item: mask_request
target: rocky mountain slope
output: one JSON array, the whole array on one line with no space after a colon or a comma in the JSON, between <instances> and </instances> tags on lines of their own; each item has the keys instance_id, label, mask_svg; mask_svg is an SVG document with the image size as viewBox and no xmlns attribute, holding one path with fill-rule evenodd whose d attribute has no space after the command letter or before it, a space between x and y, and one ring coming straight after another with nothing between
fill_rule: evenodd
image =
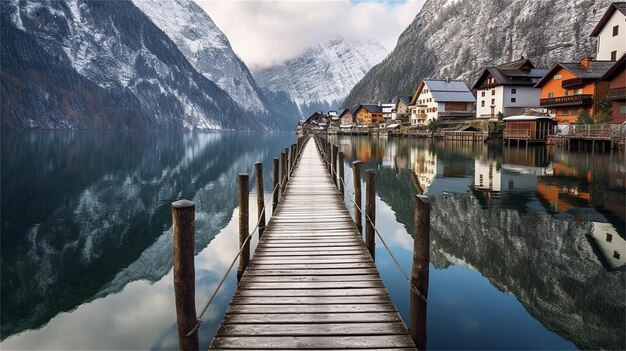
<instances>
[{"instance_id":1,"label":"rocky mountain slope","mask_svg":"<svg viewBox=\"0 0 626 351\"><path fill-rule=\"evenodd\" d=\"M530 58L536 67L548 67L559 61L579 60L583 55L595 55L595 39L589 35L611 0L503 0L491 2L472 0L428 0L414 20L400 36L396 48L383 62L372 69L351 91L344 103L347 107L365 101L386 100L394 96L412 94L419 81L425 78L442 78L461 79L472 85L483 68L523 57Z\"/></svg>"},{"instance_id":2,"label":"rocky mountain slope","mask_svg":"<svg viewBox=\"0 0 626 351\"><path fill-rule=\"evenodd\" d=\"M232 52L223 34L197 6L178 2L149 3L137 1L149 16L129 1L54 1L28 2L13 0L0 3L2 19L1 127L11 129L106 129L141 130L164 129L261 130L285 127L285 123L265 110L248 71ZM198 16L206 26L183 26L177 32L170 27L159 28L158 24L166 23L154 12L163 14L175 6L180 16L168 17L188 19ZM215 41L195 42L199 35L210 35ZM212 69L207 69L206 54L211 59Z\"/></svg>"},{"instance_id":3,"label":"rocky mountain slope","mask_svg":"<svg viewBox=\"0 0 626 351\"><path fill-rule=\"evenodd\" d=\"M259 85L266 91L266 95L271 96L276 104L280 104L302 117L307 117L315 111L336 109L352 88L365 74L372 67L383 59L388 51L378 42L371 40L358 40L336 37L312 47L301 55L284 63L254 72L255 77Z\"/></svg>"}]
</instances>

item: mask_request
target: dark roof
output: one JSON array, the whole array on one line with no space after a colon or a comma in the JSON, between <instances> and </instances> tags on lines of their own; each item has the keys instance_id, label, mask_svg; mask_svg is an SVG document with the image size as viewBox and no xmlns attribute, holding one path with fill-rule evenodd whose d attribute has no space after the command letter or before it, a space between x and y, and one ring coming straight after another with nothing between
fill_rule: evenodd
<instances>
[{"instance_id":1,"label":"dark roof","mask_svg":"<svg viewBox=\"0 0 626 351\"><path fill-rule=\"evenodd\" d=\"M614 2L609 6L604 14L591 33L590 37L597 37L613 14L617 10L626 16L626 2Z\"/></svg>"},{"instance_id":2,"label":"dark roof","mask_svg":"<svg viewBox=\"0 0 626 351\"><path fill-rule=\"evenodd\" d=\"M589 60L589 65L588 69L582 69L580 62L556 63L549 71L534 87L540 87L556 73L560 68L564 68L579 78L590 80L596 80L600 78L612 67L615 62L611 61L601 61Z\"/></svg>"},{"instance_id":3,"label":"dark roof","mask_svg":"<svg viewBox=\"0 0 626 351\"><path fill-rule=\"evenodd\" d=\"M368 112L373 113L382 113L382 107L378 105L372 104L363 104L359 106L359 108L361 107L365 108Z\"/></svg>"},{"instance_id":4,"label":"dark roof","mask_svg":"<svg viewBox=\"0 0 626 351\"><path fill-rule=\"evenodd\" d=\"M316 123L321 119L325 119L326 117L326 116L318 112L314 112L310 117L308 117L304 123Z\"/></svg>"},{"instance_id":5,"label":"dark roof","mask_svg":"<svg viewBox=\"0 0 626 351\"><path fill-rule=\"evenodd\" d=\"M486 68L474 85L471 89L478 89L490 73L493 76L497 85L525 85L532 86L535 84L536 80L542 78L548 71L548 69L538 68L534 68L534 65L527 59L522 59L502 64L495 67ZM531 81L520 81L511 79L511 77L524 77L531 78Z\"/></svg>"},{"instance_id":6,"label":"dark roof","mask_svg":"<svg viewBox=\"0 0 626 351\"><path fill-rule=\"evenodd\" d=\"M402 101L408 105L409 105L411 100L411 96L399 96L398 99L398 101Z\"/></svg>"},{"instance_id":7,"label":"dark roof","mask_svg":"<svg viewBox=\"0 0 626 351\"><path fill-rule=\"evenodd\" d=\"M432 95L434 100L438 102L475 102L475 99L465 83L461 81L433 80L424 80L425 85L427 85L429 90Z\"/></svg>"},{"instance_id":8,"label":"dark roof","mask_svg":"<svg viewBox=\"0 0 626 351\"><path fill-rule=\"evenodd\" d=\"M620 73L626 69L626 54L623 54L619 60L598 80L601 81L607 81L612 80Z\"/></svg>"}]
</instances>

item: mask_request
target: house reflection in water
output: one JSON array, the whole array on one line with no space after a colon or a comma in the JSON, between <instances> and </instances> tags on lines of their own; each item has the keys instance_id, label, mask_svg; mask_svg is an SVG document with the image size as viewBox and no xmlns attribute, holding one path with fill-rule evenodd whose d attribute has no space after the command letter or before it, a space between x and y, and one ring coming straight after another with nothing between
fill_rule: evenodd
<instances>
[{"instance_id":1,"label":"house reflection in water","mask_svg":"<svg viewBox=\"0 0 626 351\"><path fill-rule=\"evenodd\" d=\"M626 240L619 235L613 225L609 223L593 222L593 232L591 233L592 241L595 245L595 248L601 261L608 270L624 270L626 267Z\"/></svg>"}]
</instances>

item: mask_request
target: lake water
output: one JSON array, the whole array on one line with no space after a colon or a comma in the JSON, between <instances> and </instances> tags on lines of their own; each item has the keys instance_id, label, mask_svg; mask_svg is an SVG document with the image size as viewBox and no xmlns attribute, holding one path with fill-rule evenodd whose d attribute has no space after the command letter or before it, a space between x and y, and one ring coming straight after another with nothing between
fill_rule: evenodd
<instances>
[{"instance_id":1,"label":"lake water","mask_svg":"<svg viewBox=\"0 0 626 351\"><path fill-rule=\"evenodd\" d=\"M182 197L196 201L196 302L199 309L205 303L237 251L236 175L240 172L252 173L254 162L263 161L266 190L271 188L271 159L296 140L292 133L145 133L1 132L1 349L177 349L172 279L171 202ZM625 349L625 202L626 164L623 154L575 154L536 148L513 148L407 139L356 137L334 137L346 155L346 165L359 158L367 169L377 169L377 227L406 271L411 271L413 204L415 194L428 194L432 204L431 259L427 323L428 349ZM385 284L405 321L409 321L409 291L406 283L381 243L377 243L376 261ZM201 348L207 348L234 291L237 280L232 272L209 310L200 329ZM347 189L352 189L350 168L346 167Z\"/></svg>"}]
</instances>

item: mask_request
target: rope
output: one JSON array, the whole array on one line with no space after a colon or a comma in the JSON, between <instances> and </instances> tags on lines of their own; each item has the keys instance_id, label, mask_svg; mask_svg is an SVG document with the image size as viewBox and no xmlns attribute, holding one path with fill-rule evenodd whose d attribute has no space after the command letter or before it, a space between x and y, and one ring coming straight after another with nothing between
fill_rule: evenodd
<instances>
[{"instance_id":1,"label":"rope","mask_svg":"<svg viewBox=\"0 0 626 351\"><path fill-rule=\"evenodd\" d=\"M269 200L264 205L258 220L256 224L244 241L237 254L233 259L227 270L221 279L216 288L213 292L210 298L204 306L196 320L196 324L194 326L185 336L189 337L198 330L202 322L203 317L225 281L237 260L252 237L257 230L260 224L266 209L270 202L273 201L273 197L276 191L280 188L280 184L284 183L288 177L286 174L274 187ZM299 150L296 155L296 160L293 167L290 170L290 174L292 173L298 158L300 154Z\"/></svg>"},{"instance_id":2,"label":"rope","mask_svg":"<svg viewBox=\"0 0 626 351\"><path fill-rule=\"evenodd\" d=\"M354 197L354 193L352 190L352 198L349 197L349 200L354 204L355 208L365 215L366 221L369 221L378 237L389 254L397 268L398 268L408 284L411 291L420 297L423 301L427 302L427 298L419 291L411 281L410 278L404 269L403 269L398 260L392 252L388 245L376 227L374 222L372 220L361 208L355 201ZM345 189L343 190L348 189L345 183L345 179L338 177ZM323 159L326 164L331 164L324 159ZM334 171L335 167L330 167ZM337 172L330 172L333 173Z\"/></svg>"}]
</instances>

